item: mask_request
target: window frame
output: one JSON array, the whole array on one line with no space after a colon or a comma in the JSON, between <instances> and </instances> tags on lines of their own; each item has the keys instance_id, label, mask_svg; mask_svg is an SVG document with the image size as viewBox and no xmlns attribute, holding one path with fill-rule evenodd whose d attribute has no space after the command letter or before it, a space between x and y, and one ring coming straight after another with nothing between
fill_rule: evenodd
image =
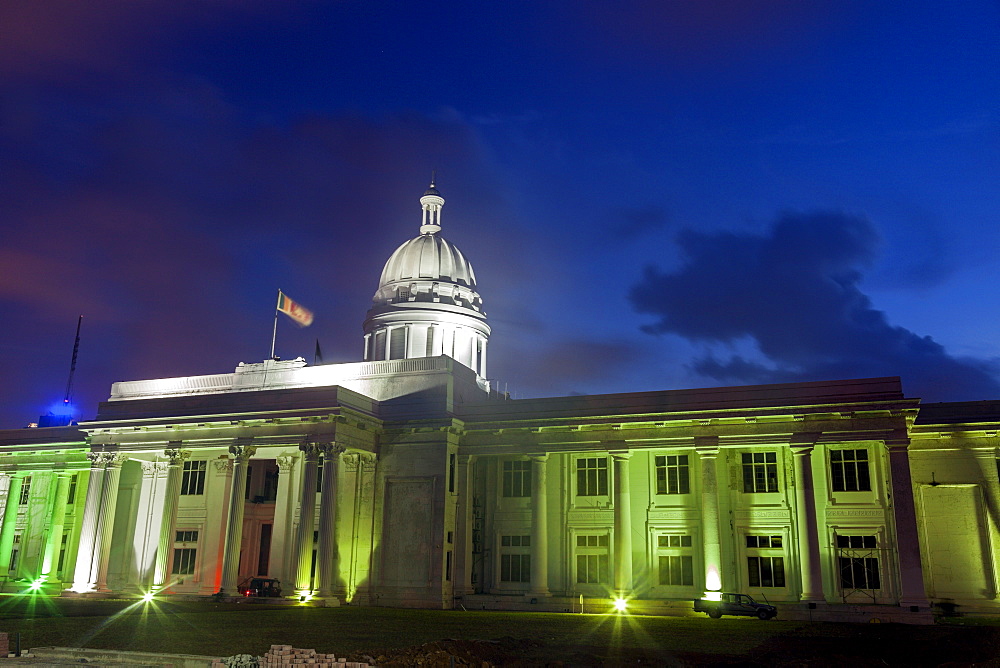
<instances>
[{"instance_id":1,"label":"window frame","mask_svg":"<svg viewBox=\"0 0 1000 668\"><path fill-rule=\"evenodd\" d=\"M755 494L776 493L781 490L778 477L778 452L774 450L743 452L741 458L743 485L743 494Z\"/></svg>"},{"instance_id":2,"label":"window frame","mask_svg":"<svg viewBox=\"0 0 1000 668\"><path fill-rule=\"evenodd\" d=\"M663 454L654 456L653 465L655 491L656 495L679 495L690 494L690 465L689 454Z\"/></svg>"},{"instance_id":3,"label":"window frame","mask_svg":"<svg viewBox=\"0 0 1000 668\"><path fill-rule=\"evenodd\" d=\"M871 479L871 471L869 453L867 448L838 448L829 450L829 460L831 485L833 492L872 492ZM846 459L847 453L851 453L852 459ZM859 453L863 454L863 458L858 458Z\"/></svg>"},{"instance_id":4,"label":"window frame","mask_svg":"<svg viewBox=\"0 0 1000 668\"><path fill-rule=\"evenodd\" d=\"M204 495L204 488L207 475L207 460L188 460L183 462L182 469L180 496L200 496Z\"/></svg>"},{"instance_id":5,"label":"window frame","mask_svg":"<svg viewBox=\"0 0 1000 668\"><path fill-rule=\"evenodd\" d=\"M581 456L576 458L576 482L575 497L607 497L609 493L608 464L608 456L598 457ZM584 463L588 462L594 462L593 466Z\"/></svg>"}]
</instances>

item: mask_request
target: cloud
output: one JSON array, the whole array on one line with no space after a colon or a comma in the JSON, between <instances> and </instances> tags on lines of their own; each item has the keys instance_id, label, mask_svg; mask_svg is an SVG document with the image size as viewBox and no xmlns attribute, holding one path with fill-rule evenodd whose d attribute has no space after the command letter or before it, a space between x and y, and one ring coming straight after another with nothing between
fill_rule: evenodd
<instances>
[{"instance_id":1,"label":"cloud","mask_svg":"<svg viewBox=\"0 0 1000 668\"><path fill-rule=\"evenodd\" d=\"M681 231L677 239L684 262L678 270L669 273L650 266L629 293L634 309L656 317L644 330L654 334L673 333L707 346L711 351L691 364L693 370L721 382L755 383L901 375L909 394L935 400L982 399L1000 394L995 365L989 361L955 358L933 339L891 324L860 289L863 271L872 265L880 239L870 222L863 217L829 212L783 214L761 235L727 232L704 233L690 230ZM740 353L718 360L718 348L737 346L750 339L764 360L749 359Z\"/></svg>"},{"instance_id":2,"label":"cloud","mask_svg":"<svg viewBox=\"0 0 1000 668\"><path fill-rule=\"evenodd\" d=\"M63 340L81 312L85 317L76 395L88 418L113 381L231 371L237 362L261 360L268 355L275 294L279 286L317 312L317 322L305 331L279 326L278 355L310 354L318 337L329 361L356 361L361 356L361 326L383 264L396 246L419 233L421 195L435 166L446 198L445 236L471 252L487 305L523 302L515 293L533 279L501 181L471 122L405 110L379 116L345 112L303 115L286 122L252 119L207 82L150 73L129 90L82 93L49 83L17 82L0 108L0 150L10 156L0 188L5 209L4 236L0 243L0 306L10 315L1 347L12 357L44 358L44 365L20 360L0 373L0 428L20 424L36 416L54 391L62 392L70 344ZM489 280L506 272L514 275L509 281Z\"/></svg>"}]
</instances>

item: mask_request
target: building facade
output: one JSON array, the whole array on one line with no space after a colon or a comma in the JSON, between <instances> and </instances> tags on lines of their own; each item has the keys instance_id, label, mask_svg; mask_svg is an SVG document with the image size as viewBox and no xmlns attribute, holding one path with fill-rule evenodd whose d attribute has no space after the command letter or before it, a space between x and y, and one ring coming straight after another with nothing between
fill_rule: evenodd
<instances>
[{"instance_id":1,"label":"building facade","mask_svg":"<svg viewBox=\"0 0 1000 668\"><path fill-rule=\"evenodd\" d=\"M804 611L873 605L923 615L934 606L997 610L1000 401L925 405L903 394L899 378L889 378L514 400L492 391L485 376L489 329L472 267L460 251L440 236L443 199L433 184L422 198L421 235L403 244L387 262L364 325L364 362L309 366L302 359L238 365L233 373L116 383L94 419L73 426L0 431L0 565L6 592L33 588L82 594L238 595L240 585L255 576L279 579L285 596L364 605L571 610L624 598L635 609L661 613L722 591L740 591Z\"/></svg>"}]
</instances>

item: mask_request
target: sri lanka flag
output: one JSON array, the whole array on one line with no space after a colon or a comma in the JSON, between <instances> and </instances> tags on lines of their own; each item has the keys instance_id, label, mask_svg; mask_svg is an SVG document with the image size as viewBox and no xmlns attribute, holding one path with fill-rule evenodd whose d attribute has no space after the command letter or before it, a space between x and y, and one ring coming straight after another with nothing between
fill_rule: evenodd
<instances>
[{"instance_id":1,"label":"sri lanka flag","mask_svg":"<svg viewBox=\"0 0 1000 668\"><path fill-rule=\"evenodd\" d=\"M314 316L312 312L286 296L283 292L279 290L277 306L277 310L287 315L298 324L303 327L309 326L313 322Z\"/></svg>"}]
</instances>

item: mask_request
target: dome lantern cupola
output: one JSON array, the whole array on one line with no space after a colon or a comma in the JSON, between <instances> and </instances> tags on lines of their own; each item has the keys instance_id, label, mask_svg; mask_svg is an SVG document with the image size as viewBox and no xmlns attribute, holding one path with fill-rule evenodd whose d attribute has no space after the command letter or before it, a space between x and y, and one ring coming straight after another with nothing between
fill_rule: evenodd
<instances>
[{"instance_id":1,"label":"dome lantern cupola","mask_svg":"<svg viewBox=\"0 0 1000 668\"><path fill-rule=\"evenodd\" d=\"M423 211L423 218L420 230L420 234L437 234L441 229L440 215L444 204L444 200L435 186L433 176L431 183L420 200Z\"/></svg>"},{"instance_id":2,"label":"dome lantern cupola","mask_svg":"<svg viewBox=\"0 0 1000 668\"><path fill-rule=\"evenodd\" d=\"M401 359L446 355L473 369L485 384L487 343L490 333L472 266L459 249L441 236L441 211L445 202L433 180L420 199L422 210L420 235L400 245L385 264L376 293L364 324L366 361Z\"/></svg>"}]
</instances>

